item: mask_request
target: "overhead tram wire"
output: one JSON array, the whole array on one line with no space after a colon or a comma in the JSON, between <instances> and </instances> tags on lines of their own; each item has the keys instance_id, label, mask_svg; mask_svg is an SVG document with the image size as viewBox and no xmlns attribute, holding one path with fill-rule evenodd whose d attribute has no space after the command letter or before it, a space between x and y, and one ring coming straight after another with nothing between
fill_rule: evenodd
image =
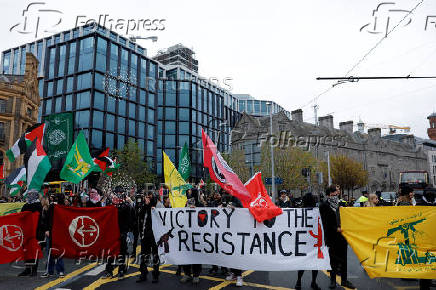
<instances>
[{"instance_id":1,"label":"overhead tram wire","mask_svg":"<svg viewBox=\"0 0 436 290\"><path fill-rule=\"evenodd\" d=\"M393 31L409 16L425 1L423 0L419 1L416 6L409 11L392 29L387 32L385 36L378 41L357 63L345 74L347 76L358 66L376 49ZM338 82L337 82L319 94L302 107L300 108L302 108L306 107L312 103L317 101L320 97L330 91L331 89L340 84L344 82Z\"/></svg>"}]
</instances>

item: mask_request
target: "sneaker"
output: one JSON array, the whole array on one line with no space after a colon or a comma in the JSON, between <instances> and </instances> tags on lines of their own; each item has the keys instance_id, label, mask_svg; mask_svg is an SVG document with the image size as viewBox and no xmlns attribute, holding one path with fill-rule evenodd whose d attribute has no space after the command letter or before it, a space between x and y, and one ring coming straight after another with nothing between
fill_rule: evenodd
<instances>
[{"instance_id":1,"label":"sneaker","mask_svg":"<svg viewBox=\"0 0 436 290\"><path fill-rule=\"evenodd\" d=\"M198 284L200 281L199 277L193 277L192 282L194 284Z\"/></svg>"},{"instance_id":2,"label":"sneaker","mask_svg":"<svg viewBox=\"0 0 436 290\"><path fill-rule=\"evenodd\" d=\"M225 280L230 281L235 281L236 280L236 276L235 275L231 273L231 274L226 277Z\"/></svg>"},{"instance_id":3,"label":"sneaker","mask_svg":"<svg viewBox=\"0 0 436 290\"><path fill-rule=\"evenodd\" d=\"M66 277L65 276L64 272L60 272L59 275L60 278Z\"/></svg>"},{"instance_id":4,"label":"sneaker","mask_svg":"<svg viewBox=\"0 0 436 290\"><path fill-rule=\"evenodd\" d=\"M42 278L46 278L51 276L52 275L47 272L46 272L42 274L41 277Z\"/></svg>"},{"instance_id":5,"label":"sneaker","mask_svg":"<svg viewBox=\"0 0 436 290\"><path fill-rule=\"evenodd\" d=\"M236 281L236 286L238 287L242 287L243 285L243 281L242 276L237 276Z\"/></svg>"},{"instance_id":6,"label":"sneaker","mask_svg":"<svg viewBox=\"0 0 436 290\"><path fill-rule=\"evenodd\" d=\"M347 280L343 282L341 280L341 286L351 289L355 289L356 287L349 281Z\"/></svg>"},{"instance_id":7,"label":"sneaker","mask_svg":"<svg viewBox=\"0 0 436 290\"><path fill-rule=\"evenodd\" d=\"M180 280L181 283L185 283L192 280L192 277L187 275L183 276Z\"/></svg>"},{"instance_id":8,"label":"sneaker","mask_svg":"<svg viewBox=\"0 0 436 290\"><path fill-rule=\"evenodd\" d=\"M102 277L104 279L106 279L113 278L113 274L111 272L105 271Z\"/></svg>"}]
</instances>

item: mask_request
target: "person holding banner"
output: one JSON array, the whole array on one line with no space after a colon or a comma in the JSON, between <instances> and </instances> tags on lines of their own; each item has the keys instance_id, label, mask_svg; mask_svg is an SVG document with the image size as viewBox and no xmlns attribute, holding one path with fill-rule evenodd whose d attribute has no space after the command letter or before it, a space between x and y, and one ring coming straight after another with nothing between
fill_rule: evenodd
<instances>
[{"instance_id":1,"label":"person holding banner","mask_svg":"<svg viewBox=\"0 0 436 290\"><path fill-rule=\"evenodd\" d=\"M396 206L413 206L414 191L413 188L409 187L410 186L406 186L401 188L399 193L399 197L397 201ZM432 282L432 280L428 279L419 279L419 282L420 290L429 290Z\"/></svg>"},{"instance_id":2,"label":"person holding banner","mask_svg":"<svg viewBox=\"0 0 436 290\"><path fill-rule=\"evenodd\" d=\"M348 245L346 240L341 233L339 211L339 191L338 187L334 185L330 185L326 190L326 199L321 203L319 208L325 235L325 242L329 249L330 261L332 269L330 273L330 283L329 288L332 289L336 288L336 276L338 272L340 272L341 278L341 286L346 287L351 289L355 289L354 285L347 279L347 249Z\"/></svg>"},{"instance_id":3,"label":"person holding banner","mask_svg":"<svg viewBox=\"0 0 436 290\"><path fill-rule=\"evenodd\" d=\"M147 261L152 254L153 258L153 262L152 283L157 283L159 280L159 257L157 245L154 236L152 226L151 212L152 208L156 207L157 202L157 198L153 197L152 193L149 192L145 195L143 203L139 204L140 214L144 216L142 223L143 227L140 235L141 239L140 271L141 273L139 279L135 282L139 283L147 280L148 271L147 266Z\"/></svg>"},{"instance_id":4,"label":"person holding banner","mask_svg":"<svg viewBox=\"0 0 436 290\"><path fill-rule=\"evenodd\" d=\"M236 281L236 286L238 287L242 287L243 285L242 271L241 269L237 269L231 268L230 271L230 276L229 274L226 278L227 281ZM242 204L238 198L234 196L231 196L231 203L230 201L227 205L227 207L234 208L243 208Z\"/></svg>"},{"instance_id":5,"label":"person holding banner","mask_svg":"<svg viewBox=\"0 0 436 290\"><path fill-rule=\"evenodd\" d=\"M44 241L44 236L43 229L41 221L42 207L40 200L40 196L38 191L33 189L29 189L25 195L26 203L22 206L21 212L27 211L32 212L39 212L39 219L37 229L37 233L36 237L39 242ZM20 277L27 276L36 276L37 274L38 262L38 258L34 259L26 260L26 265L24 271L19 274Z\"/></svg>"},{"instance_id":6,"label":"person holding banner","mask_svg":"<svg viewBox=\"0 0 436 290\"><path fill-rule=\"evenodd\" d=\"M116 206L118 210L118 222L120 234L120 243L121 243L119 256L117 258L117 264L119 265L118 274L118 279L120 280L124 279L125 274L127 271L126 260L128 256L127 235L133 223L132 210L131 205L125 195L124 190L120 185L115 188L115 195L112 195L112 204ZM113 278L114 262L114 258L110 257L106 265L105 272L102 278Z\"/></svg>"},{"instance_id":7,"label":"person holding banner","mask_svg":"<svg viewBox=\"0 0 436 290\"><path fill-rule=\"evenodd\" d=\"M316 201L313 195L309 192L304 195L302 199L302 207L305 208L312 208L316 207ZM315 290L321 290L321 289L316 282L316 281L318 274L318 270L312 270L312 275L311 288ZM295 287L296 290L301 290L301 280L304 273L304 270L299 270L298 272L298 276L297 281Z\"/></svg>"},{"instance_id":8,"label":"person holding banner","mask_svg":"<svg viewBox=\"0 0 436 290\"><path fill-rule=\"evenodd\" d=\"M184 276L180 279L180 282L185 283L191 280L193 284L198 284L199 282L199 277L201 272L202 266L201 264L189 264L187 265L183 265ZM196 206L201 206L199 199L199 193L197 189L193 188L186 191L187 199L186 207L193 208L198 207Z\"/></svg>"}]
</instances>

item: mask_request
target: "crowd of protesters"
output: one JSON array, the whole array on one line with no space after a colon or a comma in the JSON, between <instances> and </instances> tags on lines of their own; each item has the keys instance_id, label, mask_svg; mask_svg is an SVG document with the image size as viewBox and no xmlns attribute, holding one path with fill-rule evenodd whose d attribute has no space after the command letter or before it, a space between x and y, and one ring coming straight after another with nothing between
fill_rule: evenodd
<instances>
[{"instance_id":1,"label":"crowd of protesters","mask_svg":"<svg viewBox=\"0 0 436 290\"><path fill-rule=\"evenodd\" d=\"M65 268L63 258L51 258L51 226L53 219L54 204L78 207L100 207L114 204L118 209L118 215L121 241L120 254L116 260L109 258L102 278L113 278L114 267L118 266L118 279L123 279L127 271L126 261L130 257L137 257L136 252L139 241L141 250L139 257L140 273L137 283L148 281L148 264L152 262L152 283L157 283L159 279L159 262L158 248L153 233L151 217L152 208L167 208L171 207L167 189L158 191L148 191L134 188L126 189L118 185L111 193L104 193L94 188L87 189L81 188L74 194L54 193L42 195L36 191L28 191L22 211L39 212L41 217L38 225L37 238L47 254L46 269L42 277L49 277L55 274L55 269L59 277L65 277ZM325 235L325 242L329 249L331 266L330 277L330 289L336 288L336 275L341 276L341 286L354 289L354 285L347 279L347 242L341 233L339 210L340 206L354 206L358 205L368 207L395 205L399 206L416 204L412 188L404 187L398 192L396 200L392 203L386 202L382 199L380 192L370 193L363 191L358 200L344 200L339 186L331 185L325 191L325 195L318 196L308 193L297 199L285 190L280 191L276 204L281 208L302 207L319 207ZM222 190L210 193L197 188L187 190L187 200L186 207L242 207L239 200ZM229 281L236 281L236 286L243 286L242 269L229 269L213 265L207 272L211 275L224 277ZM179 266L176 274L181 277L180 282L185 283L190 282L198 285L202 266L198 264ZM37 275L38 260L27 260L25 270L18 276L33 276ZM311 289L321 289L317 283L318 270L312 271ZM301 289L304 271L299 271L295 289ZM424 198L426 205L435 205L435 195L429 195ZM420 280L421 289L429 289L432 280ZM132 251L128 254L128 240L132 245Z\"/></svg>"}]
</instances>

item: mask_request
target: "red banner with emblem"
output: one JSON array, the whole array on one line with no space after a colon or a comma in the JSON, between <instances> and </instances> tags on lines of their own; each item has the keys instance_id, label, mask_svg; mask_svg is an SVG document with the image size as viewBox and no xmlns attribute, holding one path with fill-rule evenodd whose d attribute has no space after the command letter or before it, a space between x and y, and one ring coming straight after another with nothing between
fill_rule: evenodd
<instances>
[{"instance_id":1,"label":"red banner with emblem","mask_svg":"<svg viewBox=\"0 0 436 290\"><path fill-rule=\"evenodd\" d=\"M246 189L250 192L252 201L250 202L249 211L258 222L262 222L273 218L283 213L282 209L278 207L272 202L262 181L261 172L257 172L245 185Z\"/></svg>"},{"instance_id":2,"label":"red banner with emblem","mask_svg":"<svg viewBox=\"0 0 436 290\"><path fill-rule=\"evenodd\" d=\"M251 201L251 196L237 175L229 166L217 150L216 146L205 132L202 130L203 153L203 157L204 167L208 167L210 177L225 190L240 200L244 208L248 208Z\"/></svg>"},{"instance_id":3,"label":"red banner with emblem","mask_svg":"<svg viewBox=\"0 0 436 290\"><path fill-rule=\"evenodd\" d=\"M6 215L0 217L0 265L17 261L34 259L42 257L42 252L36 238L36 234L39 217L39 212L26 212L16 213Z\"/></svg>"},{"instance_id":4,"label":"red banner with emblem","mask_svg":"<svg viewBox=\"0 0 436 290\"><path fill-rule=\"evenodd\" d=\"M81 208L56 205L54 209L54 219L52 229L52 252L54 256L61 256L69 258L87 258L91 259L104 258L118 255L120 250L120 233L118 223L118 213L117 208L113 206L90 208Z\"/></svg>"}]
</instances>

